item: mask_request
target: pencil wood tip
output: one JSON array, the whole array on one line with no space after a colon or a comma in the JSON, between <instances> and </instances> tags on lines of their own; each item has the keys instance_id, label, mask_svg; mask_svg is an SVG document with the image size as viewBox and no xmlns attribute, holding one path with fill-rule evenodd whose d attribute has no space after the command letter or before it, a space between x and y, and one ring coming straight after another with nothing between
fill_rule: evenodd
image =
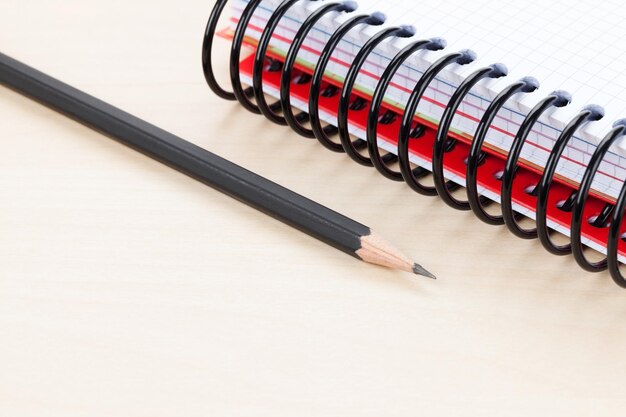
<instances>
[{"instance_id":1,"label":"pencil wood tip","mask_svg":"<svg viewBox=\"0 0 626 417\"><path fill-rule=\"evenodd\" d=\"M414 263L413 268L413 273L417 275L421 275L432 279L435 280L437 279L436 276L431 273L424 268L420 265L416 263Z\"/></svg>"},{"instance_id":2,"label":"pencil wood tip","mask_svg":"<svg viewBox=\"0 0 626 417\"><path fill-rule=\"evenodd\" d=\"M388 242L375 233L361 237L361 242L362 246L356 253L358 257L367 262L395 269L413 273L417 275L421 275L433 279L437 279L434 275L406 256L394 247Z\"/></svg>"}]
</instances>

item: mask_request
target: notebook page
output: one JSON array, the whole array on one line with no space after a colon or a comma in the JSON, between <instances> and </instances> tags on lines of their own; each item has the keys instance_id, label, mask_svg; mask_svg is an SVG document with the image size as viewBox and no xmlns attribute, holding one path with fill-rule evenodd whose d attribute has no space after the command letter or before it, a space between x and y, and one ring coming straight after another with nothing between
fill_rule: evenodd
<instances>
[{"instance_id":1,"label":"notebook page","mask_svg":"<svg viewBox=\"0 0 626 417\"><path fill-rule=\"evenodd\" d=\"M622 46L626 37L626 29L622 21L626 15L623 11L623 3L613 0L594 2L555 0L550 2L499 0L475 0L471 2L455 0L441 1L426 0L416 3L404 0L361 0L360 4L365 8L385 10L391 23L413 23L421 33L439 34L448 40L449 45L469 47L476 51L481 62L503 62L515 73L532 75L540 80L544 92L548 93L555 89L563 89L573 94L574 101L562 115L580 110L574 105L581 103L600 103L607 109L607 120L624 117L622 110L626 108L626 74L622 69L626 63L626 45ZM536 100L529 96L523 101L528 109ZM554 114L555 121L564 122L561 114Z\"/></svg>"},{"instance_id":2,"label":"notebook page","mask_svg":"<svg viewBox=\"0 0 626 417\"><path fill-rule=\"evenodd\" d=\"M541 90L525 97L518 104L513 100L499 114L487 138L488 143L506 150L525 115L534 104L554 89L567 89L574 95L574 101L568 108L549 114L535 126L528 139L530 146L524 148L522 158L541 166L545 161L561 127L585 104L592 102L593 95L583 92L595 89L575 72L554 78L563 71L553 63L570 62L572 69L578 68L578 62L573 63L562 57L551 61L552 51L560 51L561 43L542 50L543 38L547 42L556 37L549 30L531 42L536 33L541 33L537 25L526 25L535 15L533 4L538 8L538 1L527 2L522 6L509 0L500 1L484 0L474 3L469 7L458 0L442 3L431 1L416 3L397 0L361 0L358 12L382 10L389 16L387 24L413 24L417 29L416 37L443 36L448 42L447 53L470 47L479 54L479 60L474 64L445 71L431 86L426 94L430 101L422 100L419 113L437 121L453 91L463 78L483 64L505 62L512 73L502 81L483 81L468 96L458 112L472 117L455 117L452 127L464 134L473 134L477 121L493 96L506 85L526 75L532 75L543 81ZM616 117L614 112L608 111L604 121L591 125L592 129L580 133L573 140L559 166L558 172L574 181L579 181L596 143ZM441 55L425 53L416 56L397 73L400 77L388 91L388 99L401 104L405 101L410 90L426 67ZM389 60L402 46L402 40L384 44L370 56L356 85L367 92L372 90ZM594 189L616 197L625 173L626 159L614 154L609 155L594 183ZM347 72L348 64L366 40L378 31L379 27L362 29L347 36L338 49L336 60L345 64L334 62L328 69L340 78ZM292 8L275 33L283 35L282 49L288 49L289 40L309 11L321 3L302 1ZM329 36L341 21L349 17L344 14L333 21L327 21L313 31L307 42L309 49L301 54L305 60L314 63ZM279 0L265 0L253 20L261 29ZM560 6L550 7L554 15L542 14L544 20L551 21L573 6L562 6L563 1ZM491 19L485 19L481 10L495 8ZM240 11L247 4L247 0L238 0ZM393 150L393 145L383 143L389 150ZM572 37L568 35L561 38L567 42ZM364 132L354 131L355 135L362 136ZM239 12L234 6L234 17ZM553 64L543 66L543 61ZM532 55L538 51L543 55ZM281 48L281 40L276 47Z\"/></svg>"}]
</instances>

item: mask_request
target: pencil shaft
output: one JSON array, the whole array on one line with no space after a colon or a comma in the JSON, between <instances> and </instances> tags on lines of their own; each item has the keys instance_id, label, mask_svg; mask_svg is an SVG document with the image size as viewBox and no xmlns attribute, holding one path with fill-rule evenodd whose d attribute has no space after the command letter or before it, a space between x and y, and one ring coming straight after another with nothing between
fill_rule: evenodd
<instances>
[{"instance_id":1,"label":"pencil shaft","mask_svg":"<svg viewBox=\"0 0 626 417\"><path fill-rule=\"evenodd\" d=\"M351 255L358 257L355 253L361 246L360 237L370 234L370 228L247 170L187 141L34 69L5 55L0 52L0 83L5 85L120 141L125 144L257 209L333 246Z\"/></svg>"}]
</instances>

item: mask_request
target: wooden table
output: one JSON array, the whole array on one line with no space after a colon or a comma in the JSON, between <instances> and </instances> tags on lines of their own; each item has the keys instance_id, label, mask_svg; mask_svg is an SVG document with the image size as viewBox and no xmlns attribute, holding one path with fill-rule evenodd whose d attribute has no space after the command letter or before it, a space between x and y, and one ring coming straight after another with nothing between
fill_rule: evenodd
<instances>
[{"instance_id":1,"label":"wooden table","mask_svg":"<svg viewBox=\"0 0 626 417\"><path fill-rule=\"evenodd\" d=\"M453 211L436 198L427 198L319 146L213 95L204 82L200 62L201 38L212 2L120 1L4 1L0 11L1 51L377 229L439 276L436 282L365 265L7 89L0 90L0 416L443 416L562 416L616 415L626 407L622 383L626 371L626 293L617 288L606 274L593 275L580 270L572 258L550 256L537 241L518 240L504 228L485 225L469 213ZM228 43L219 41L220 52L226 60Z\"/></svg>"}]
</instances>

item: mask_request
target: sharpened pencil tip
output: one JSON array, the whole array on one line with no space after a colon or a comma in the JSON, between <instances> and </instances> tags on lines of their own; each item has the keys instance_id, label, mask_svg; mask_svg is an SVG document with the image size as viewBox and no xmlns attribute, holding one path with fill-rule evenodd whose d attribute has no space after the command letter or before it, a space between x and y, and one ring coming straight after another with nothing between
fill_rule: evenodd
<instances>
[{"instance_id":1,"label":"sharpened pencil tip","mask_svg":"<svg viewBox=\"0 0 626 417\"><path fill-rule=\"evenodd\" d=\"M436 276L435 276L420 265L416 263L413 266L413 270L414 274L420 275L436 280Z\"/></svg>"},{"instance_id":2,"label":"sharpened pencil tip","mask_svg":"<svg viewBox=\"0 0 626 417\"><path fill-rule=\"evenodd\" d=\"M427 277L433 279L437 279L434 275L405 255L386 240L382 238L373 231L369 235L361 236L360 241L362 246L355 253L357 257L366 262L408 272Z\"/></svg>"}]
</instances>

